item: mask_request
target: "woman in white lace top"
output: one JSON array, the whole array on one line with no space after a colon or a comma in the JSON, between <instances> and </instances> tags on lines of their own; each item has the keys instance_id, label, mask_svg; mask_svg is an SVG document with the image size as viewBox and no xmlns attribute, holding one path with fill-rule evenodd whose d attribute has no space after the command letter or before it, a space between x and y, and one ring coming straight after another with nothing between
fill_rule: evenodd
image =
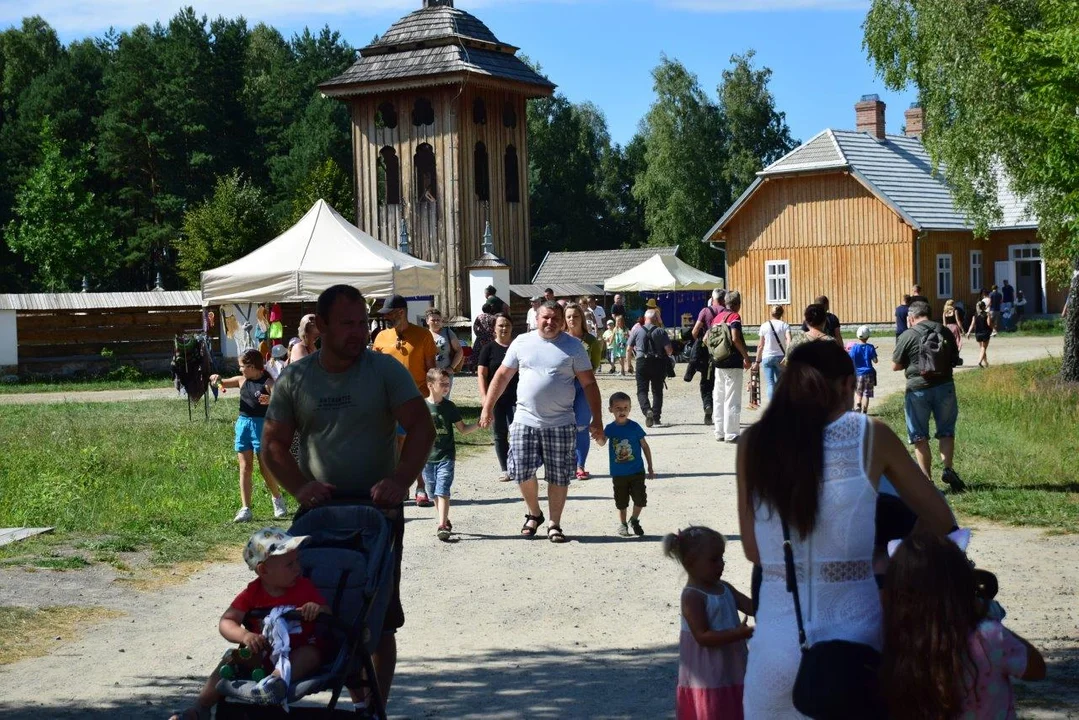
<instances>
[{"instance_id":1,"label":"woman in white lace top","mask_svg":"<svg viewBox=\"0 0 1079 720\"><path fill-rule=\"evenodd\" d=\"M801 657L792 598L786 587L781 516L790 527L797 579L808 643L839 639L881 647L881 606L873 568L877 482L885 474L928 530L945 534L954 526L954 518L942 496L922 473L894 432L880 421L852 412L855 372L850 356L836 343L808 343L795 349L761 420L745 433L738 454L738 501L742 543L747 558L762 569L760 601L745 683L744 704L745 718L801 718L792 705L792 690Z\"/></svg>"}]
</instances>

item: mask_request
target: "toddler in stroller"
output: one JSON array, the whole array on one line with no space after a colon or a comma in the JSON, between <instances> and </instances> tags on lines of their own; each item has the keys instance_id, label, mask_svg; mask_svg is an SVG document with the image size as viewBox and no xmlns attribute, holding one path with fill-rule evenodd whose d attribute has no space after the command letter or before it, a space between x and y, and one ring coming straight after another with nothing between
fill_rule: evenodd
<instances>
[{"instance_id":1,"label":"toddler in stroller","mask_svg":"<svg viewBox=\"0 0 1079 720\"><path fill-rule=\"evenodd\" d=\"M388 523L379 511L365 505L316 508L299 516L287 533L272 527L253 534L244 553L245 561L260 576L235 599L218 624L224 638L265 654L264 679L225 678L215 669L192 708L173 716L173 720L207 720L214 705L217 719L286 715L276 706L327 690L332 694L326 710L303 708L302 716L334 715L340 692L346 684L367 700L363 715L382 719L385 713L370 656L378 642L393 585L393 541ZM262 626L262 619L278 615L290 632L299 625L300 633L289 633L291 673L271 653L269 638L283 634ZM288 606L296 609L284 613L279 609Z\"/></svg>"}]
</instances>

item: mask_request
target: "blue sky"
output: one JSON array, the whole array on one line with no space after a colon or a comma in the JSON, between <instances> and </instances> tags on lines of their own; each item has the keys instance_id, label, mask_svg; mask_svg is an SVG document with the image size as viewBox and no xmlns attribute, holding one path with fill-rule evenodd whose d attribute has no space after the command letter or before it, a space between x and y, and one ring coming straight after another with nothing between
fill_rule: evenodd
<instances>
[{"instance_id":1,"label":"blue sky","mask_svg":"<svg viewBox=\"0 0 1079 720\"><path fill-rule=\"evenodd\" d=\"M461 0L455 5L480 17L501 40L518 46L535 61L572 101L593 101L605 114L615 142L628 142L653 99L650 72L664 53L685 63L712 95L731 54L756 49L756 64L773 69L771 88L795 138L805 141L826 127L848 129L854 126L853 104L865 93L878 93L887 104L888 132L898 132L914 92L887 93L861 48L861 27L869 2L854 0ZM362 46L404 14L420 6L422 0L325 0L309 4L288 0L196 0L191 3L199 13L246 17L252 25L260 20L275 26L287 35L308 26L330 25L355 46ZM59 30L64 40L102 34L109 26L125 29L143 21L167 20L181 5L143 0L0 0L0 27L17 23L23 15L38 13Z\"/></svg>"}]
</instances>

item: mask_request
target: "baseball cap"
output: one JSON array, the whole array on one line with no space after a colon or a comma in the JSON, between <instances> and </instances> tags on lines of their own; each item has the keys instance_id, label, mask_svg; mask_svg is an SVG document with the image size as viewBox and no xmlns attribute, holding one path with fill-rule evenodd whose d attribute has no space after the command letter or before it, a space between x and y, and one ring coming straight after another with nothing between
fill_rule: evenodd
<instances>
[{"instance_id":1,"label":"baseball cap","mask_svg":"<svg viewBox=\"0 0 1079 720\"><path fill-rule=\"evenodd\" d=\"M252 571L256 570L257 565L272 556L283 555L298 548L307 540L309 536L292 536L280 528L272 527L267 527L253 533L246 545L243 554L245 562Z\"/></svg>"},{"instance_id":2,"label":"baseball cap","mask_svg":"<svg viewBox=\"0 0 1079 720\"><path fill-rule=\"evenodd\" d=\"M274 345L271 351L272 357L276 359L284 359L288 354L288 349L283 345Z\"/></svg>"},{"instance_id":3,"label":"baseball cap","mask_svg":"<svg viewBox=\"0 0 1079 720\"><path fill-rule=\"evenodd\" d=\"M860 339L868 339L871 333L870 329L867 325L863 325L857 328L857 337Z\"/></svg>"},{"instance_id":4,"label":"baseball cap","mask_svg":"<svg viewBox=\"0 0 1079 720\"><path fill-rule=\"evenodd\" d=\"M407 310L407 301L403 296L395 295L386 301L379 314L387 314L396 310Z\"/></svg>"},{"instance_id":5,"label":"baseball cap","mask_svg":"<svg viewBox=\"0 0 1079 720\"><path fill-rule=\"evenodd\" d=\"M544 297L540 295L535 296L531 297L530 301L533 302L542 302L544 301Z\"/></svg>"},{"instance_id":6,"label":"baseball cap","mask_svg":"<svg viewBox=\"0 0 1079 720\"><path fill-rule=\"evenodd\" d=\"M613 319L609 319L605 322L608 326L612 326L615 325L615 321Z\"/></svg>"}]
</instances>

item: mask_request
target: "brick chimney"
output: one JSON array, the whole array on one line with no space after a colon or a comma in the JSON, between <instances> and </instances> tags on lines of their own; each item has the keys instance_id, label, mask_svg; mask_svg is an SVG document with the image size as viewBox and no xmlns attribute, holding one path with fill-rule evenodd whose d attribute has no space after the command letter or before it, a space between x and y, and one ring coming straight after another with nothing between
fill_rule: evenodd
<instances>
[{"instance_id":1,"label":"brick chimney","mask_svg":"<svg viewBox=\"0 0 1079 720\"><path fill-rule=\"evenodd\" d=\"M911 104L904 114L905 122L905 135L910 137L920 138L924 131L924 111L918 102Z\"/></svg>"},{"instance_id":2,"label":"brick chimney","mask_svg":"<svg viewBox=\"0 0 1079 720\"><path fill-rule=\"evenodd\" d=\"M865 132L879 140L883 140L885 136L885 105L876 94L862 95L859 102L855 104L856 116L856 131Z\"/></svg>"}]
</instances>

